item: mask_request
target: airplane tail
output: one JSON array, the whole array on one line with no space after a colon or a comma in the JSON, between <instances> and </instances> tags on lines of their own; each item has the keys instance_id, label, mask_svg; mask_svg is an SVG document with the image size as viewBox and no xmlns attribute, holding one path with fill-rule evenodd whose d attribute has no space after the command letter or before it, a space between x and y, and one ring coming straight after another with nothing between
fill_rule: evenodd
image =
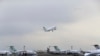
<instances>
[{"instance_id":1,"label":"airplane tail","mask_svg":"<svg viewBox=\"0 0 100 56\"><path fill-rule=\"evenodd\" d=\"M10 46L10 51L13 53L15 53L16 50L14 46Z\"/></svg>"},{"instance_id":2,"label":"airplane tail","mask_svg":"<svg viewBox=\"0 0 100 56\"><path fill-rule=\"evenodd\" d=\"M46 33L47 30L46 27L43 27L43 29Z\"/></svg>"},{"instance_id":3,"label":"airplane tail","mask_svg":"<svg viewBox=\"0 0 100 56\"><path fill-rule=\"evenodd\" d=\"M54 48L56 51L60 51L61 50L57 47L59 46L54 46Z\"/></svg>"},{"instance_id":4,"label":"airplane tail","mask_svg":"<svg viewBox=\"0 0 100 56\"><path fill-rule=\"evenodd\" d=\"M92 45L97 49L100 49L100 46L98 44L94 44L96 45Z\"/></svg>"}]
</instances>

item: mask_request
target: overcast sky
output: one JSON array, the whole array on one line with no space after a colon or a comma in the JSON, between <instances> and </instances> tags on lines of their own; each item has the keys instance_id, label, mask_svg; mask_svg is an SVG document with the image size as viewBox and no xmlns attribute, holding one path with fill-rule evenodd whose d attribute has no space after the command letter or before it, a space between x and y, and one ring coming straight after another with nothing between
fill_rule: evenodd
<instances>
[{"instance_id":1,"label":"overcast sky","mask_svg":"<svg viewBox=\"0 0 100 56\"><path fill-rule=\"evenodd\" d=\"M44 50L50 45L52 46L55 45L59 46L61 48L66 50L70 48L71 45L74 46L74 49L80 49L80 48L84 50L91 49L92 45L95 44L100 44L100 18L100 1L98 0L8 0L0 0L0 49L8 49L9 44L10 45L14 45L17 49L22 49L23 45L26 45L27 49ZM44 32L42 28L44 26L48 27L55 26L57 27L57 30L53 32Z\"/></svg>"}]
</instances>

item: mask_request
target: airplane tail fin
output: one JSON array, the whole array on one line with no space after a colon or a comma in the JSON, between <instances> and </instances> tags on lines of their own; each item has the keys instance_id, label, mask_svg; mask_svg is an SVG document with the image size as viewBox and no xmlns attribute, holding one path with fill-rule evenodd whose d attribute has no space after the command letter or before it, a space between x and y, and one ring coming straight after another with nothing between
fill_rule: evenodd
<instances>
[{"instance_id":1,"label":"airplane tail fin","mask_svg":"<svg viewBox=\"0 0 100 56\"><path fill-rule=\"evenodd\" d=\"M16 50L14 46L10 46L10 50L13 54Z\"/></svg>"},{"instance_id":2,"label":"airplane tail fin","mask_svg":"<svg viewBox=\"0 0 100 56\"><path fill-rule=\"evenodd\" d=\"M43 27L43 29L46 33L47 30L46 27Z\"/></svg>"},{"instance_id":3,"label":"airplane tail fin","mask_svg":"<svg viewBox=\"0 0 100 56\"><path fill-rule=\"evenodd\" d=\"M100 49L100 46L98 44L94 44L96 45L92 45L97 49Z\"/></svg>"},{"instance_id":4,"label":"airplane tail fin","mask_svg":"<svg viewBox=\"0 0 100 56\"><path fill-rule=\"evenodd\" d=\"M60 51L61 50L57 47L59 46L54 46L54 48L56 51Z\"/></svg>"}]
</instances>

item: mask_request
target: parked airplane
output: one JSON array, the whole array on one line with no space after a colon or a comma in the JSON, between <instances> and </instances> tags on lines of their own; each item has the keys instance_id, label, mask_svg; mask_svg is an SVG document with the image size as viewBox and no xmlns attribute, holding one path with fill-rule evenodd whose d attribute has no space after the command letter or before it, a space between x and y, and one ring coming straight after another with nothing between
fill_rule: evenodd
<instances>
[{"instance_id":1,"label":"parked airplane","mask_svg":"<svg viewBox=\"0 0 100 56\"><path fill-rule=\"evenodd\" d=\"M59 46L49 46L47 49L47 53L54 54L63 54L76 56L83 55L81 51L79 50L66 50L68 51L64 50L61 50L57 47Z\"/></svg>"},{"instance_id":2,"label":"parked airplane","mask_svg":"<svg viewBox=\"0 0 100 56\"><path fill-rule=\"evenodd\" d=\"M49 28L43 27L43 29L45 32L49 32L52 31L52 33L55 29L56 31L56 26L54 26Z\"/></svg>"},{"instance_id":3,"label":"parked airplane","mask_svg":"<svg viewBox=\"0 0 100 56\"><path fill-rule=\"evenodd\" d=\"M0 52L0 56L10 56L12 54L10 53L12 52L8 51L1 50Z\"/></svg>"},{"instance_id":4,"label":"parked airplane","mask_svg":"<svg viewBox=\"0 0 100 56\"><path fill-rule=\"evenodd\" d=\"M8 50L0 50L0 56L11 56L12 53Z\"/></svg>"},{"instance_id":5,"label":"parked airplane","mask_svg":"<svg viewBox=\"0 0 100 56\"><path fill-rule=\"evenodd\" d=\"M31 50L26 50L24 45L24 50L16 50L14 46L10 46L10 53L11 51L12 55L17 56L37 56L37 53L35 51Z\"/></svg>"},{"instance_id":6,"label":"parked airplane","mask_svg":"<svg viewBox=\"0 0 100 56\"><path fill-rule=\"evenodd\" d=\"M59 46L49 46L47 49L47 53L59 55L60 54L66 54L66 51L61 50L57 47Z\"/></svg>"},{"instance_id":7,"label":"parked airplane","mask_svg":"<svg viewBox=\"0 0 100 56\"><path fill-rule=\"evenodd\" d=\"M96 45L93 46L97 49L95 50L88 51L83 55L86 56L100 56L100 47L97 43Z\"/></svg>"},{"instance_id":8,"label":"parked airplane","mask_svg":"<svg viewBox=\"0 0 100 56\"><path fill-rule=\"evenodd\" d=\"M84 55L83 54L82 50L68 50L67 53L67 55L78 56Z\"/></svg>"},{"instance_id":9,"label":"parked airplane","mask_svg":"<svg viewBox=\"0 0 100 56\"><path fill-rule=\"evenodd\" d=\"M37 53L35 51L31 50L16 50L14 46L10 46L10 50L6 51L8 50L0 50L0 56L37 56Z\"/></svg>"}]
</instances>

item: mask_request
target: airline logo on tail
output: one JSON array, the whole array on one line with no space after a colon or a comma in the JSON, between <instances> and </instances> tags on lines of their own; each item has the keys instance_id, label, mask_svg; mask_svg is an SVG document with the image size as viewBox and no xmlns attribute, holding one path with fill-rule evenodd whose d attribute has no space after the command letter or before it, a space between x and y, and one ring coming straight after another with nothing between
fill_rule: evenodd
<instances>
[{"instance_id":1,"label":"airline logo on tail","mask_svg":"<svg viewBox=\"0 0 100 56\"><path fill-rule=\"evenodd\" d=\"M43 29L45 32L49 32L52 31L52 33L55 29L56 31L56 27L54 26L49 28L43 27Z\"/></svg>"}]
</instances>

